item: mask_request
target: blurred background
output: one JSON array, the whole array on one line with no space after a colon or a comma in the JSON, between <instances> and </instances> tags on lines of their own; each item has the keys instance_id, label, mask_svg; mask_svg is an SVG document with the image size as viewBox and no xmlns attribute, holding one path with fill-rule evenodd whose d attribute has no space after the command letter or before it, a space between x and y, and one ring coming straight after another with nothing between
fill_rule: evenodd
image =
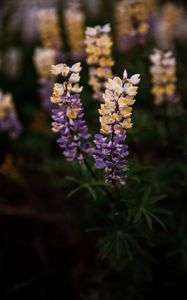
<instances>
[{"instance_id":1,"label":"blurred background","mask_svg":"<svg viewBox=\"0 0 187 300\"><path fill-rule=\"evenodd\" d=\"M186 196L187 162L186 158L187 150L187 13L186 1L136 1L148 6L146 11L137 9L133 35L129 33L127 13L124 7L124 1L98 0L67 1L63 0L0 0L0 188L0 299L62 299L105 300L156 299L160 296L177 299L186 294L187 274L187 213ZM82 166L65 161L56 142L57 136L51 130L51 111L50 96L53 82L50 77L49 66L57 62L71 64L81 61L83 68L81 72L81 84L85 87L81 97L84 107L86 120L92 134L99 132L98 109L101 103L94 99L91 87L88 84L88 68L84 43L85 26L103 25L110 22L112 28L111 35L113 42L114 74L121 76L125 67L130 75L137 73L141 74L141 82L133 113L134 128L128 132L127 142L129 146L129 184L120 191L124 197L128 197L132 192L136 193L137 201L142 195L153 191L162 200L159 208L168 211L163 217L162 221L155 220L152 230L147 230L143 223L132 229L123 223L106 225L105 219L108 198L103 196L102 191L90 188L91 179ZM151 92L150 57L154 48L173 51L177 64L177 96L179 101L170 105L154 105L154 97ZM123 244L120 257L111 251L106 256L103 246L103 231L97 230L100 226L106 229L109 235L119 229L123 232L132 231L132 236L139 241L129 248ZM4 124L1 103L4 94L10 95L12 105L8 100L12 121ZM101 181L104 177L101 172L96 174ZM79 190L80 184L89 188Z\"/></svg>"}]
</instances>

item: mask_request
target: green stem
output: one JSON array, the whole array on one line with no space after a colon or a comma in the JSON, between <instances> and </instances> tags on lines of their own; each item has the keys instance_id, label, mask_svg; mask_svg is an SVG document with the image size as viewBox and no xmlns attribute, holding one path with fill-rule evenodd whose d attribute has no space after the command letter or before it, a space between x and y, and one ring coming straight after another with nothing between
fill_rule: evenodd
<instances>
[{"instance_id":1,"label":"green stem","mask_svg":"<svg viewBox=\"0 0 187 300\"><path fill-rule=\"evenodd\" d=\"M94 179L97 179L96 175L93 171L88 161L85 159L84 163L85 161L85 165L90 173Z\"/></svg>"}]
</instances>

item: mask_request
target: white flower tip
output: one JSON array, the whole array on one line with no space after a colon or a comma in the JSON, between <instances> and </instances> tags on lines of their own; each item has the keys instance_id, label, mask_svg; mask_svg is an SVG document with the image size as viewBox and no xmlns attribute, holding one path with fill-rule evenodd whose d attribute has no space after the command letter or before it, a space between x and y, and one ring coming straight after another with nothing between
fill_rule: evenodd
<instances>
[{"instance_id":1,"label":"white flower tip","mask_svg":"<svg viewBox=\"0 0 187 300\"><path fill-rule=\"evenodd\" d=\"M109 33L111 31L111 27L109 23L107 24L105 24L102 28L102 32L107 33Z\"/></svg>"},{"instance_id":2,"label":"white flower tip","mask_svg":"<svg viewBox=\"0 0 187 300\"><path fill-rule=\"evenodd\" d=\"M123 79L127 79L128 75L126 68L123 73Z\"/></svg>"},{"instance_id":3,"label":"white flower tip","mask_svg":"<svg viewBox=\"0 0 187 300\"><path fill-rule=\"evenodd\" d=\"M135 85L139 83L140 81L140 74L136 74L132 76L129 80L129 82L130 82Z\"/></svg>"}]
</instances>

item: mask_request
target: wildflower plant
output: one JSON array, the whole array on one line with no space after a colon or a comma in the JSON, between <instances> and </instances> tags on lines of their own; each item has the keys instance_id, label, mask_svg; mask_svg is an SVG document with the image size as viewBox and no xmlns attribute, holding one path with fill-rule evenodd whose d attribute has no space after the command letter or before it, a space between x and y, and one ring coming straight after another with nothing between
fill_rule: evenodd
<instances>
[{"instance_id":1,"label":"wildflower plant","mask_svg":"<svg viewBox=\"0 0 187 300\"><path fill-rule=\"evenodd\" d=\"M34 54L33 60L34 60L35 67L39 76L38 82L39 84L39 94L41 99L41 103L43 108L49 112L51 108L50 97L52 91L53 83L53 76L50 71L50 69L51 65L55 64L57 59L57 55L56 50L48 48L36 48Z\"/></svg>"},{"instance_id":2,"label":"wildflower plant","mask_svg":"<svg viewBox=\"0 0 187 300\"><path fill-rule=\"evenodd\" d=\"M71 56L74 59L79 59L84 57L85 56L84 51L84 37L85 17L84 13L81 9L80 6L70 2L70 3L64 12L64 21L67 37L70 50Z\"/></svg>"},{"instance_id":3,"label":"wildflower plant","mask_svg":"<svg viewBox=\"0 0 187 300\"><path fill-rule=\"evenodd\" d=\"M126 157L128 156L128 147L125 142L126 138L126 130L132 127L131 115L132 115L132 106L135 101L134 97L136 96L138 87L136 85L140 82L139 74L133 75L130 79L128 77L126 69L123 74L123 79L116 77L109 79L106 85L106 89L103 95L104 102L99 110L100 115L101 131L100 129L101 134L96 134L94 140L96 148L94 154L97 169L105 169L107 174L106 181L110 183L116 184L118 180L121 184L125 184L126 178L124 171L127 171L127 167L128 165Z\"/></svg>"},{"instance_id":4,"label":"wildflower plant","mask_svg":"<svg viewBox=\"0 0 187 300\"><path fill-rule=\"evenodd\" d=\"M103 26L87 27L85 40L87 57L87 63L89 66L89 83L93 90L93 97L98 100L102 100L102 95L104 91L106 82L108 79L112 77L112 67L114 64L112 57L112 47L113 43L110 36L111 28L109 24Z\"/></svg>"},{"instance_id":5,"label":"wildflower plant","mask_svg":"<svg viewBox=\"0 0 187 300\"><path fill-rule=\"evenodd\" d=\"M84 118L84 113L81 101L80 100L80 94L82 91L83 87L79 86L80 76L80 72L82 68L80 63L77 63L70 67L64 64L52 65L52 73L57 76L61 75L63 79L63 83L55 83L54 85L53 94L51 98L51 102L57 105L57 108L52 110L52 119L53 117L52 129L54 132L58 132L60 136L57 141L64 155L68 161L78 160L81 164L84 162L86 154L91 152L92 148L90 144L87 141L90 136Z\"/></svg>"},{"instance_id":6,"label":"wildflower plant","mask_svg":"<svg viewBox=\"0 0 187 300\"><path fill-rule=\"evenodd\" d=\"M154 0L150 1L151 0L121 0L115 4L115 12L116 34L116 40L121 50L125 50L129 48L138 41L144 41L150 31L150 23L153 19L154 11L156 4Z\"/></svg>"},{"instance_id":7,"label":"wildflower plant","mask_svg":"<svg viewBox=\"0 0 187 300\"><path fill-rule=\"evenodd\" d=\"M57 63L62 57L62 53L63 41L61 35L57 12L55 8L51 7L52 8L43 8L39 10L37 15L38 17L38 27L42 43L42 47L35 50L34 57L35 66L40 77L39 80L39 94L41 98L42 106L44 109L49 111L51 108L50 97L53 84L53 77L50 72L50 66Z\"/></svg>"},{"instance_id":8,"label":"wildflower plant","mask_svg":"<svg viewBox=\"0 0 187 300\"><path fill-rule=\"evenodd\" d=\"M38 29L40 34L42 45L45 48L50 48L54 49L59 50L62 48L63 44L61 35L60 30L57 13L55 8L51 7L52 8L43 8L38 11Z\"/></svg>"},{"instance_id":9,"label":"wildflower plant","mask_svg":"<svg viewBox=\"0 0 187 300\"><path fill-rule=\"evenodd\" d=\"M150 59L152 64L150 68L150 72L152 77L152 82L153 86L151 91L154 96L154 104L159 105L166 101L172 102L174 103L178 101L179 99L176 92L176 83L177 79L176 72L176 60L174 56L172 51L164 51L156 49L154 49L153 54L150 55Z\"/></svg>"},{"instance_id":10,"label":"wildflower plant","mask_svg":"<svg viewBox=\"0 0 187 300\"><path fill-rule=\"evenodd\" d=\"M17 221L29 228L16 243L10 243L14 251L5 251L2 243L3 262L19 258L16 267L21 267L22 256L17 255L25 242L25 233L31 234L30 250L24 254L36 263L36 249L44 265L47 253L47 280L55 276L50 285L45 285L46 292L54 291L53 298L64 298L64 293L70 299L77 299L77 295L85 299L156 299L155 291L158 286L164 288L164 294L173 293L177 277L166 273L162 277L162 268L175 271L180 270L180 257L186 273L187 262L186 241L187 220L185 210L187 166L186 157L187 141L185 129L187 121L186 102L174 106L168 102L177 102L176 82L178 78L182 94L186 92L186 79L181 74L186 72L185 65L185 46L180 43L176 53L181 55L177 60L171 51L155 50L151 56L151 67L147 62L154 40L129 51L128 56L121 54L114 48L115 57L118 61L113 74L112 43L110 25L90 27L86 31L86 46L89 75L89 82L93 89L95 98L101 101L91 101L86 71L78 61L77 57L85 58L82 48L83 16L77 6L71 11L66 9L70 1L48 0L3 1L0 25L3 48L1 53L5 58L8 50L6 42L16 41L17 37L24 49L23 66L24 73L20 82L13 82L1 72L1 82L4 90L9 90L9 85L19 99L26 130L20 142L13 142L6 137L7 132L13 137L18 137L21 127L11 95L0 93L0 131L6 133L1 135L0 180L2 186L1 193L0 213L3 217L2 224L7 224L7 232L14 230L20 235L20 226L12 226L11 216L15 225ZM66 41L71 51L66 56L76 62L67 61L58 55L62 46L61 34L55 23L50 9L43 10L43 30L40 48L35 49L34 60L38 75L40 92L44 106L51 112L53 133L49 133L48 115L43 111L38 110L38 105L34 99L36 86L35 73L28 65L32 50L20 36L21 32L16 29L16 35L7 27L12 11L16 12L15 2L20 2L22 16L27 5L34 6L36 15L40 7L54 6L62 11L66 33ZM144 41L152 29L152 16L154 0L126 0L122 10L118 9L120 30L117 39L124 47ZM99 3L101 11L96 15L103 21L113 16L111 9L121 1L85 1L83 8ZM24 294L36 285L24 286L16 275L3 288L3 294L13 296L19 292L16 287L24 288ZM135 114L133 108L138 90L140 75L144 78ZM23 266L25 274L24 278L31 278L34 284L38 275ZM154 110L150 101L150 80L152 80L152 88L155 104L164 104ZM90 15L85 9L85 15L91 24L96 24L94 13ZM176 60L180 64L180 79L176 75ZM120 77L124 64L134 76L128 76L126 69ZM2 232L7 246L7 235L2 225ZM61 283L64 277L68 287L62 288ZM169 210L173 210L175 217L170 219ZM72 261L73 249L78 249ZM5 279L9 276L10 262ZM37 258L39 271L42 265ZM60 272L54 274L56 267ZM86 112L82 104L86 103ZM178 276L181 288L181 276ZM162 201L167 196L169 201ZM53 144L54 137L58 143Z\"/></svg>"},{"instance_id":11,"label":"wildflower plant","mask_svg":"<svg viewBox=\"0 0 187 300\"><path fill-rule=\"evenodd\" d=\"M12 139L17 139L20 134L22 130L22 127L17 115L17 114L13 101L12 95L9 93L3 93L0 89L0 132L7 132Z\"/></svg>"},{"instance_id":12,"label":"wildflower plant","mask_svg":"<svg viewBox=\"0 0 187 300\"><path fill-rule=\"evenodd\" d=\"M183 17L184 19L183 12L181 8L181 7L169 2L165 4L164 4L160 11L159 22L157 22L156 35L157 43L158 43L160 47L164 47L165 49L170 48L174 46L174 41L178 38L179 38L182 31L182 29L184 22Z\"/></svg>"}]
</instances>

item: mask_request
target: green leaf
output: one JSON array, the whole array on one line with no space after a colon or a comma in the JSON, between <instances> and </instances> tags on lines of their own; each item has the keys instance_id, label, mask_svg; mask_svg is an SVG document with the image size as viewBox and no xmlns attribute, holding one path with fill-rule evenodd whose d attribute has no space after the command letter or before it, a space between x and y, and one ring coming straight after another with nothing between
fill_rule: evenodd
<instances>
[{"instance_id":1,"label":"green leaf","mask_svg":"<svg viewBox=\"0 0 187 300\"><path fill-rule=\"evenodd\" d=\"M161 195L152 197L151 198L149 201L149 204L153 204L158 202L168 197L166 196L168 195Z\"/></svg>"},{"instance_id":2,"label":"green leaf","mask_svg":"<svg viewBox=\"0 0 187 300\"><path fill-rule=\"evenodd\" d=\"M142 216L142 212L140 209L140 212L139 210L135 216L133 223L135 224L139 222Z\"/></svg>"},{"instance_id":3,"label":"green leaf","mask_svg":"<svg viewBox=\"0 0 187 300\"><path fill-rule=\"evenodd\" d=\"M148 212L149 214L152 218L153 219L159 224L160 224L161 227L166 231L167 231L167 229L165 225L161 220L161 218L160 220L157 216L150 212Z\"/></svg>"},{"instance_id":4,"label":"green leaf","mask_svg":"<svg viewBox=\"0 0 187 300\"><path fill-rule=\"evenodd\" d=\"M85 184L84 187L87 188L91 196L92 196L94 201L98 200L97 199L97 196L94 190L95 189L91 189L93 188L88 184Z\"/></svg>"},{"instance_id":5,"label":"green leaf","mask_svg":"<svg viewBox=\"0 0 187 300\"><path fill-rule=\"evenodd\" d=\"M143 196L142 200L142 204L145 204L149 198L151 194L152 190L152 188L150 187L148 187Z\"/></svg>"},{"instance_id":6,"label":"green leaf","mask_svg":"<svg viewBox=\"0 0 187 300\"><path fill-rule=\"evenodd\" d=\"M148 214L146 214L145 210L143 213L148 225L149 229L152 230L152 221Z\"/></svg>"},{"instance_id":7,"label":"green leaf","mask_svg":"<svg viewBox=\"0 0 187 300\"><path fill-rule=\"evenodd\" d=\"M79 180L75 178L70 176L66 176L65 179L66 180L71 181L76 183L80 183L80 181Z\"/></svg>"},{"instance_id":8,"label":"green leaf","mask_svg":"<svg viewBox=\"0 0 187 300\"><path fill-rule=\"evenodd\" d=\"M72 196L76 194L76 193L84 188L84 186L82 185L78 187L72 191L67 195L67 199L71 198Z\"/></svg>"}]
</instances>

